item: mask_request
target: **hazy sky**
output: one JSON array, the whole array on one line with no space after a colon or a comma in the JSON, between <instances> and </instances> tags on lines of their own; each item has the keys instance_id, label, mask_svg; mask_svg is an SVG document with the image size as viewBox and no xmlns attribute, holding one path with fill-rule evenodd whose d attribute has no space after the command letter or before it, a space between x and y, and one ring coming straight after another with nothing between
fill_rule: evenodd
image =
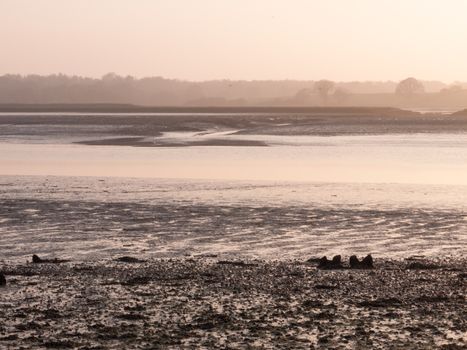
<instances>
[{"instance_id":1,"label":"hazy sky","mask_svg":"<svg viewBox=\"0 0 467 350\"><path fill-rule=\"evenodd\" d=\"M467 0L185 0L0 0L0 73L42 74L59 73L74 74L98 77L108 72L138 76L158 76L195 80L227 78L232 79L317 79L326 78L334 80L398 80L409 76L450 82L456 80L467 81Z\"/></svg>"}]
</instances>

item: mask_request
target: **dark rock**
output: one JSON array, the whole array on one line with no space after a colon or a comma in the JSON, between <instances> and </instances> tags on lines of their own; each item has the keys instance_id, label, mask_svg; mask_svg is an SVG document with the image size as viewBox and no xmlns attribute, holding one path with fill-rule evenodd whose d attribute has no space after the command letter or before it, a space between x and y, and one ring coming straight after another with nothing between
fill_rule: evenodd
<instances>
[{"instance_id":1,"label":"dark rock","mask_svg":"<svg viewBox=\"0 0 467 350\"><path fill-rule=\"evenodd\" d=\"M35 263L43 263L44 261L38 256L34 254L32 257L32 262Z\"/></svg>"},{"instance_id":2,"label":"dark rock","mask_svg":"<svg viewBox=\"0 0 467 350\"><path fill-rule=\"evenodd\" d=\"M319 268L323 268L329 264L331 262L326 258L328 257L324 256L323 257L319 259L318 269Z\"/></svg>"},{"instance_id":3,"label":"dark rock","mask_svg":"<svg viewBox=\"0 0 467 350\"><path fill-rule=\"evenodd\" d=\"M53 349L57 349L74 348L76 344L66 340L51 340L49 341L45 341L42 345L46 348Z\"/></svg>"},{"instance_id":4,"label":"dark rock","mask_svg":"<svg viewBox=\"0 0 467 350\"><path fill-rule=\"evenodd\" d=\"M121 314L116 317L122 319L127 320L145 320L146 318L145 316L138 313L124 313L126 314Z\"/></svg>"},{"instance_id":5,"label":"dark rock","mask_svg":"<svg viewBox=\"0 0 467 350\"><path fill-rule=\"evenodd\" d=\"M332 264L336 265L340 265L342 263L341 260L341 255L337 255L335 256L334 256L332 260Z\"/></svg>"},{"instance_id":6,"label":"dark rock","mask_svg":"<svg viewBox=\"0 0 467 350\"><path fill-rule=\"evenodd\" d=\"M333 285L329 285L317 284L319 285L315 285L315 289L328 290L338 289L338 286Z\"/></svg>"},{"instance_id":7,"label":"dark rock","mask_svg":"<svg viewBox=\"0 0 467 350\"><path fill-rule=\"evenodd\" d=\"M65 260L54 258L56 259L43 259L38 256L34 254L32 257L32 262L37 264L38 263L54 263L56 264L68 262L70 260Z\"/></svg>"},{"instance_id":8,"label":"dark rock","mask_svg":"<svg viewBox=\"0 0 467 350\"><path fill-rule=\"evenodd\" d=\"M354 268L353 269L361 267L360 266L360 262L357 257L356 255L352 255L349 260L349 262L350 268Z\"/></svg>"},{"instance_id":9,"label":"dark rock","mask_svg":"<svg viewBox=\"0 0 467 350\"><path fill-rule=\"evenodd\" d=\"M43 311L43 315L45 319L57 319L62 317L59 311L55 309L48 309Z\"/></svg>"},{"instance_id":10,"label":"dark rock","mask_svg":"<svg viewBox=\"0 0 467 350\"><path fill-rule=\"evenodd\" d=\"M252 266L256 266L257 264L250 263L246 263L243 261L218 261L217 264L224 265L243 266L241 267Z\"/></svg>"},{"instance_id":11,"label":"dark rock","mask_svg":"<svg viewBox=\"0 0 467 350\"><path fill-rule=\"evenodd\" d=\"M368 300L358 303L359 306L364 307L382 307L397 306L401 305L401 301L399 299L395 298L381 298L383 299Z\"/></svg>"},{"instance_id":12,"label":"dark rock","mask_svg":"<svg viewBox=\"0 0 467 350\"><path fill-rule=\"evenodd\" d=\"M314 300L308 299L309 300L305 300L302 304L303 307L307 308L314 307L318 308L323 306L323 304L322 302L318 300Z\"/></svg>"},{"instance_id":13,"label":"dark rock","mask_svg":"<svg viewBox=\"0 0 467 350\"><path fill-rule=\"evenodd\" d=\"M325 269L339 269L343 268L343 266L341 260L341 256L339 255L335 255L332 260L328 260L326 256L322 257L319 262L318 267L318 268Z\"/></svg>"},{"instance_id":14,"label":"dark rock","mask_svg":"<svg viewBox=\"0 0 467 350\"><path fill-rule=\"evenodd\" d=\"M5 286L6 284L6 279L3 273L0 273L0 286Z\"/></svg>"},{"instance_id":15,"label":"dark rock","mask_svg":"<svg viewBox=\"0 0 467 350\"><path fill-rule=\"evenodd\" d=\"M361 266L364 268L373 268L373 259L371 255L372 254L368 254L361 262Z\"/></svg>"},{"instance_id":16,"label":"dark rock","mask_svg":"<svg viewBox=\"0 0 467 350\"><path fill-rule=\"evenodd\" d=\"M138 276L130 279L125 282L122 283L122 285L132 286L135 285L145 285L149 283L150 282L150 278L146 276Z\"/></svg>"},{"instance_id":17,"label":"dark rock","mask_svg":"<svg viewBox=\"0 0 467 350\"><path fill-rule=\"evenodd\" d=\"M445 302L449 300L449 298L445 296L421 296L416 299L417 302L425 302L432 303Z\"/></svg>"},{"instance_id":18,"label":"dark rock","mask_svg":"<svg viewBox=\"0 0 467 350\"><path fill-rule=\"evenodd\" d=\"M116 259L115 260L115 261L127 263L140 263L145 262L144 260L140 260L140 259L128 256L122 256L124 257L120 257Z\"/></svg>"},{"instance_id":19,"label":"dark rock","mask_svg":"<svg viewBox=\"0 0 467 350\"><path fill-rule=\"evenodd\" d=\"M349 260L349 264L351 269L369 269L373 268L373 259L371 255L370 254L363 258L361 262L358 259L356 255L352 255Z\"/></svg>"},{"instance_id":20,"label":"dark rock","mask_svg":"<svg viewBox=\"0 0 467 350\"><path fill-rule=\"evenodd\" d=\"M441 266L429 263L419 262L421 261L417 261L411 263L406 266L406 269L424 270L428 270L437 269L441 268Z\"/></svg>"}]
</instances>

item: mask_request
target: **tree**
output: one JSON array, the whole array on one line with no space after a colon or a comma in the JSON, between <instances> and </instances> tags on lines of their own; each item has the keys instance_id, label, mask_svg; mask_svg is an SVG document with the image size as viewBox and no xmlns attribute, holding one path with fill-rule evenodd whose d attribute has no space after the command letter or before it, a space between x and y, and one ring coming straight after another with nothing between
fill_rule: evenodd
<instances>
[{"instance_id":1,"label":"tree","mask_svg":"<svg viewBox=\"0 0 467 350\"><path fill-rule=\"evenodd\" d=\"M333 98L335 99L337 103L342 104L346 102L350 95L350 92L346 89L341 87L337 87L339 88L336 88L333 94Z\"/></svg>"},{"instance_id":2,"label":"tree","mask_svg":"<svg viewBox=\"0 0 467 350\"><path fill-rule=\"evenodd\" d=\"M294 99L296 103L303 104L308 103L312 94L312 90L308 88L302 88L304 89L300 89L295 95Z\"/></svg>"},{"instance_id":3,"label":"tree","mask_svg":"<svg viewBox=\"0 0 467 350\"><path fill-rule=\"evenodd\" d=\"M465 91L461 85L452 85L448 87L441 90L440 93L446 95L455 95L461 93Z\"/></svg>"},{"instance_id":4,"label":"tree","mask_svg":"<svg viewBox=\"0 0 467 350\"><path fill-rule=\"evenodd\" d=\"M314 89L319 95L323 100L324 102L328 102L327 101L328 96L335 86L335 83L331 81L327 80L319 80L321 81L317 81L314 85Z\"/></svg>"},{"instance_id":5,"label":"tree","mask_svg":"<svg viewBox=\"0 0 467 350\"><path fill-rule=\"evenodd\" d=\"M406 79L401 81L397 86L395 91L396 95L409 97L418 94L426 92L422 83L416 79L412 77Z\"/></svg>"}]
</instances>

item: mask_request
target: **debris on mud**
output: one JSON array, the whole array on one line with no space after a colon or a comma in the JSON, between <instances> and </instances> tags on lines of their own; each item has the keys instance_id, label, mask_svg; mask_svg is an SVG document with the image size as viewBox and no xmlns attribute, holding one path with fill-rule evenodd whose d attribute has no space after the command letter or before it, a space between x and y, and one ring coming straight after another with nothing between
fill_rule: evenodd
<instances>
[{"instance_id":1,"label":"debris on mud","mask_svg":"<svg viewBox=\"0 0 467 350\"><path fill-rule=\"evenodd\" d=\"M147 260L144 264L116 264L114 260L91 262L71 262L67 264L22 264L3 262L1 272L9 277L8 285L0 289L0 318L0 348L17 348L19 343L23 349L54 348L96 349L111 346L117 348L147 348L151 343L165 349L193 348L234 349L252 348L335 349L369 348L374 349L397 348L423 349L432 348L465 348L467 331L465 302L466 286L466 260L462 258L424 262L439 265L438 269L407 269L405 261L378 259L373 269L317 269L315 265L298 261L254 261L254 263L232 264L207 258Z\"/></svg>"}]
</instances>

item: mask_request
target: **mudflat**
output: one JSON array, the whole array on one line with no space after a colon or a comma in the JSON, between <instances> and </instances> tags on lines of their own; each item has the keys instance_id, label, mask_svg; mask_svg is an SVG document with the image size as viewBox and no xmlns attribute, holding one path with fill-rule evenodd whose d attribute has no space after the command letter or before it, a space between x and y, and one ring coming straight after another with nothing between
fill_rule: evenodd
<instances>
[{"instance_id":1,"label":"mudflat","mask_svg":"<svg viewBox=\"0 0 467 350\"><path fill-rule=\"evenodd\" d=\"M22 135L38 137L53 143L54 138L74 137L73 142L89 145L164 146L243 146L264 146L265 144L256 140L244 140L245 135L320 135L325 136L346 135L433 133L460 133L467 132L467 115L460 113L445 115L437 113L424 114L392 108L229 108L176 108L122 107L102 108L54 109L40 108L32 114L27 113L28 109L20 108L15 109L3 107L4 112L0 116L1 135ZM243 139L230 140L220 137L210 136L185 142L176 142L160 137L166 133L174 132L211 133L220 131L224 132L233 137L243 135Z\"/></svg>"},{"instance_id":2,"label":"mudflat","mask_svg":"<svg viewBox=\"0 0 467 350\"><path fill-rule=\"evenodd\" d=\"M377 349L399 348L422 349L432 348L459 349L466 347L467 313L465 306L466 276L466 258L428 260L418 257L398 261L375 259L375 268L368 270L320 270L315 264L296 260L278 261L221 261L215 256L193 256L181 259L156 259L144 261L127 258L90 262L2 264L1 272L6 275L7 286L0 289L1 310L0 347L20 346L25 349L48 348L106 349L127 347L132 348L249 348L299 349L303 348L344 349L366 348Z\"/></svg>"}]
</instances>

